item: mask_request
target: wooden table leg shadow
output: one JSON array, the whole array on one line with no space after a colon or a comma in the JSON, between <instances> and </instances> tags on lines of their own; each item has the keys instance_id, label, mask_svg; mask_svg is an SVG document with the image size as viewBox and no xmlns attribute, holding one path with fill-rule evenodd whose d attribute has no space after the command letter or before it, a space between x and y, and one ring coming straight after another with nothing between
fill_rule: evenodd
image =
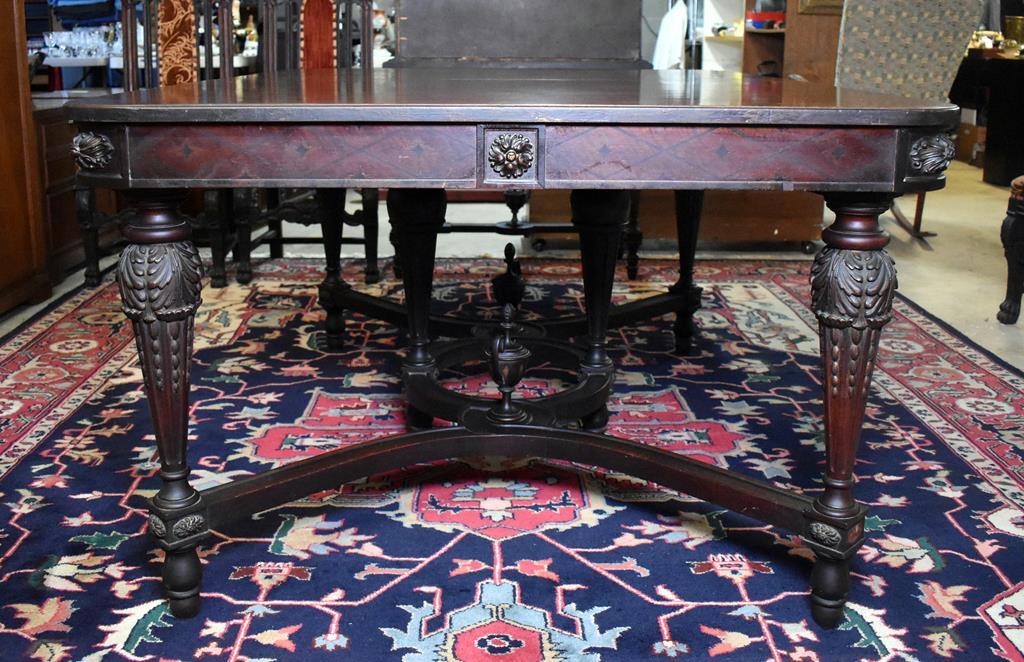
<instances>
[{"instance_id":1,"label":"wooden table leg shadow","mask_svg":"<svg viewBox=\"0 0 1024 662\"><path fill-rule=\"evenodd\" d=\"M134 213L124 231L129 243L121 257L119 272L124 309L135 332L159 450L161 487L150 503L150 530L166 555L161 575L173 615L186 618L197 614L202 571L196 548L212 530L274 506L355 479L417 463L490 454L532 456L584 462L656 482L800 535L817 557L811 576L811 603L814 619L822 626L835 627L841 619L850 583L850 562L863 540L866 509L853 498L855 460L879 335L889 317L896 283L894 265L883 249L888 239L876 220L889 206L890 196L871 194L828 194L827 201L837 221L822 233L825 244L812 268L812 307L820 322L827 464L824 490L816 496L802 494L644 444L580 430L525 425L509 410L472 420L473 430L463 425L394 436L340 449L200 492L189 485L186 446L190 362L194 314L200 302L201 262L189 238L189 224L174 210L180 198L174 191L131 191ZM392 190L389 200L404 268L410 331L407 367L430 364L428 314L435 237L446 206L442 190ZM585 364L607 366L605 339L612 273L617 249L609 220L628 209L628 198L619 192L574 192L572 205L583 237L584 273L590 336ZM684 194L679 203L691 211L699 207L699 195ZM694 288L683 268L678 288ZM327 282L337 273L332 257ZM680 263L693 264L689 252Z\"/></svg>"}]
</instances>

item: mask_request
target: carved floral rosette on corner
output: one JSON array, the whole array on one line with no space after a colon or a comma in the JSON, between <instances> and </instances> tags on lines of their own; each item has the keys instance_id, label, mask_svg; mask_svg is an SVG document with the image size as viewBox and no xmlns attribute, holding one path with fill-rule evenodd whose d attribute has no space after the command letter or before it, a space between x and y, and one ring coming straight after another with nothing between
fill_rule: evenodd
<instances>
[{"instance_id":1,"label":"carved floral rosette on corner","mask_svg":"<svg viewBox=\"0 0 1024 662\"><path fill-rule=\"evenodd\" d=\"M76 164L83 170L90 170L104 168L110 164L114 151L114 146L107 136L86 131L75 134L73 139L72 152Z\"/></svg>"},{"instance_id":2,"label":"carved floral rosette on corner","mask_svg":"<svg viewBox=\"0 0 1024 662\"><path fill-rule=\"evenodd\" d=\"M910 151L910 168L912 173L916 175L937 175L946 170L955 156L956 147L953 141L945 132L933 135L921 137L914 142Z\"/></svg>"}]
</instances>

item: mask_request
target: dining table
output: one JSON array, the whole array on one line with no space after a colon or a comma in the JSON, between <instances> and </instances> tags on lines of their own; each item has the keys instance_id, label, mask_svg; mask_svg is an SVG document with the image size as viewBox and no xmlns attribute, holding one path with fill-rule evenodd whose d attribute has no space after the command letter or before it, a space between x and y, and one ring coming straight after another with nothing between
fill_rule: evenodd
<instances>
[{"instance_id":1,"label":"dining table","mask_svg":"<svg viewBox=\"0 0 1024 662\"><path fill-rule=\"evenodd\" d=\"M882 328L889 322L896 287L896 267L884 249L889 240L878 221L895 196L942 188L954 148L949 132L960 122L956 106L836 88L831 85L729 72L496 68L278 71L73 101L68 107L80 184L122 190L131 208L121 229L127 242L116 270L124 313L132 323L156 437L162 483L150 502L149 531L163 552L162 581L172 614L193 617L199 611L202 568L196 548L212 531L269 508L345 482L418 463L485 455L544 457L612 469L714 503L801 537L816 558L810 578L810 607L815 620L824 627L838 626L850 586L851 563L865 538L866 507L853 496L858 445ZM200 491L190 484L187 446L194 317L201 300L204 265L190 237L190 224L177 208L189 188L316 188L329 212L345 202L329 192L343 188L383 188L401 260L407 346L403 368L412 431L344 447ZM659 448L603 433L615 372L606 341L620 231L629 213L630 192L640 189L676 190L679 235L679 280L668 289L697 303L676 311L676 334L693 334L700 285L693 282L697 230L703 190L810 191L822 195L836 219L822 231L822 245L810 269L810 306L821 334L821 413L826 453L821 489L806 494ZM438 229L445 223L446 190L571 189L572 222L579 229L586 316L582 339L556 340L518 320L514 301L505 304L501 319L452 347L431 334L430 306ZM580 382L545 398L514 398L531 356L551 352L574 362ZM474 358L486 362L500 398L441 395L435 378L441 364ZM326 254L321 294L325 307L332 292L351 288L341 277L339 254ZM333 333L344 333L344 310L326 311ZM432 428L429 419L438 411L454 423ZM749 209L751 216L770 220L771 209Z\"/></svg>"}]
</instances>

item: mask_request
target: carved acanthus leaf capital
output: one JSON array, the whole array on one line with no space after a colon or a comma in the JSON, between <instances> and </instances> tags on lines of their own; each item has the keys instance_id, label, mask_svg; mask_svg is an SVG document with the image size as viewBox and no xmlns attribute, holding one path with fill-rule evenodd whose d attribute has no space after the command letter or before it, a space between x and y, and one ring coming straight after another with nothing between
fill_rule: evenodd
<instances>
[{"instance_id":1,"label":"carved acanthus leaf capital","mask_svg":"<svg viewBox=\"0 0 1024 662\"><path fill-rule=\"evenodd\" d=\"M146 322L180 320L192 315L201 303L200 296L202 272L202 265L198 252L190 241L168 243L148 244L131 244L125 248L121 256L118 273L124 313L132 320Z\"/></svg>"},{"instance_id":2,"label":"carved acanthus leaf capital","mask_svg":"<svg viewBox=\"0 0 1024 662\"><path fill-rule=\"evenodd\" d=\"M850 250L825 247L817 255L811 270L812 300L812 309L823 325L836 328L881 328L890 320L893 299L897 285L896 271L893 261L884 250L870 251Z\"/></svg>"}]
</instances>

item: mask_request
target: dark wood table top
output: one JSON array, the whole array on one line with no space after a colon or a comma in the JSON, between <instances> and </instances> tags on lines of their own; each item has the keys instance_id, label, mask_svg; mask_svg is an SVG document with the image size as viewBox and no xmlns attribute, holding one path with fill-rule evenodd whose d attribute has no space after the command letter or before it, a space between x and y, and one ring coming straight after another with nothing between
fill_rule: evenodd
<instances>
[{"instance_id":1,"label":"dark wood table top","mask_svg":"<svg viewBox=\"0 0 1024 662\"><path fill-rule=\"evenodd\" d=\"M77 101L68 106L73 121L135 123L172 122L470 122L621 124L777 125L905 127L954 126L958 120L957 107L785 79L754 77L722 72L590 70L421 69L409 70L341 71L325 70L249 75L226 82L216 80Z\"/></svg>"}]
</instances>

